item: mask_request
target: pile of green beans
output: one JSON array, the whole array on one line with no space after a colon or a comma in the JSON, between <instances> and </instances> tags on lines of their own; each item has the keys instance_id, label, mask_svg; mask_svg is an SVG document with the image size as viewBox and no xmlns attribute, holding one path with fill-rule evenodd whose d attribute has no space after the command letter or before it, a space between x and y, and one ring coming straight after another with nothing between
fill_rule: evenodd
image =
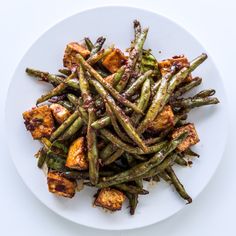
<instances>
[{"instance_id":1,"label":"pile of green beans","mask_svg":"<svg viewBox=\"0 0 236 236\"><path fill-rule=\"evenodd\" d=\"M150 193L144 189L144 182L151 181L159 182L161 179L172 185L180 196L189 203L193 201L178 178L172 166L177 165L184 167L191 166L193 157L200 156L189 148L182 152L178 151L178 146L188 138L190 134L187 130L175 138L171 138L172 132L186 123L187 114L191 109L207 105L220 103L216 97L212 97L216 91L212 89L203 90L190 97L181 97L198 86L203 82L202 78L196 77L186 81L194 70L207 59L207 55L204 53L192 60L188 66L180 68L173 64L166 73L161 74L160 62L153 54L150 49L143 49L148 33L148 28L142 29L140 21L134 20L134 38L127 50L127 59L113 75L103 64L103 60L114 51L114 45L103 49L105 39L102 35L93 43L89 37L84 38L84 46L91 54L85 59L79 52L74 56L77 63L75 68L62 68L58 70L60 75L29 68L25 69L27 74L54 86L51 90L37 99L36 105L58 103L70 112L69 117L61 124L55 124L55 128L50 137L41 138L42 147L37 153L38 167L42 168L45 164L49 170L59 171L64 178L79 180L83 180L85 185L99 189L106 188L114 188L124 193L129 201L130 207L130 214L133 215L138 204L138 195L146 195ZM65 166L68 151L73 141L82 136L86 140L84 150L88 164L88 169L81 171L69 168ZM150 129L151 125L167 104L172 108L174 115L174 121L164 129L157 132ZM108 75L111 79L107 80Z\"/></svg>"}]
</instances>

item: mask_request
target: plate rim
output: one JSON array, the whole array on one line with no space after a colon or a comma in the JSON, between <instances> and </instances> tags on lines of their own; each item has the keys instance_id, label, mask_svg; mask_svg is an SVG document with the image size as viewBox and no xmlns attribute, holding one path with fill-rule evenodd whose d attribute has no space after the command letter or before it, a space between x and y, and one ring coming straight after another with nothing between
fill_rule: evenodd
<instances>
[{"instance_id":1,"label":"plate rim","mask_svg":"<svg viewBox=\"0 0 236 236\"><path fill-rule=\"evenodd\" d=\"M79 10L76 12L56 21L56 23L52 24L48 27L38 36L33 41L25 51L16 66L13 72L10 76L10 82L9 82L5 99L4 116L4 124L8 123L7 122L7 110L8 98L12 84L12 80L15 75L18 68L22 60L36 43L49 31L64 21L77 15L91 11L107 8L127 8L144 11L150 13L157 15L169 21L189 34L204 50L208 56L211 60L212 64L215 68L215 70L219 76L221 83L223 96L225 101L224 106L226 123L225 128L225 137L221 155L220 153L220 158L209 179L205 183L201 190L199 191L194 200L200 196L204 192L206 188L212 180L218 170L221 162L222 162L227 145L227 141L229 136L229 119L227 114L229 114L228 105L228 99L220 70L216 66L215 62L211 56L211 54L206 50L204 46L193 33L179 23L174 19L164 14L148 8L142 7L138 7L131 5L105 4L100 6L86 8L82 10ZM56 214L64 219L74 223L81 226L96 229L110 231L122 231L127 230L138 229L154 225L162 222L167 220L176 215L187 208L191 207L186 204L180 209L172 213L167 217L155 222L147 223L133 227L126 226L121 229L117 228L101 227L90 224L79 223L76 221L63 215L59 212L56 211L50 206L41 199L36 194L24 180L23 176L21 175L12 155L9 141L6 141L8 151L17 173L22 181L25 185L35 197L40 202L50 210ZM7 133L7 127L5 124L4 129L4 133Z\"/></svg>"}]
</instances>

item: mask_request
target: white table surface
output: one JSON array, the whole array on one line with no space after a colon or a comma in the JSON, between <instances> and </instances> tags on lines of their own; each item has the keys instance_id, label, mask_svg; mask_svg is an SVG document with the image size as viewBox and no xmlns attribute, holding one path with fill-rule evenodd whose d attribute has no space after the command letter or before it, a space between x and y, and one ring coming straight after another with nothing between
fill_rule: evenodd
<instances>
[{"instance_id":1,"label":"white table surface","mask_svg":"<svg viewBox=\"0 0 236 236\"><path fill-rule=\"evenodd\" d=\"M236 235L235 222L236 200L236 170L236 160L234 148L236 137L235 119L236 85L236 76L231 73L235 71L236 39L236 29L235 25L236 19L236 5L234 0L200 0L196 1L182 0L175 1L159 0L109 0L89 0L85 1L79 0L6 0L0 0L0 27L1 31L0 38L1 66L0 107L1 111L0 122L0 142L1 146L0 179L1 188L0 195L0 235L14 236L29 235L39 236L89 235L106 236L112 233L108 231L96 230L74 224L58 216L39 202L26 187L18 175L7 150L4 138L4 107L8 85L14 70L21 58L32 43L45 31L60 20L85 9L105 5L127 5L154 10L171 18L183 26L199 39L214 59L221 73L228 98L229 108L230 133L227 146L220 166L210 183L200 196L193 202L191 206L163 222L141 229L128 231L112 232L113 235L133 235L137 236L144 235L187 236L202 235L226 236Z\"/></svg>"}]
</instances>

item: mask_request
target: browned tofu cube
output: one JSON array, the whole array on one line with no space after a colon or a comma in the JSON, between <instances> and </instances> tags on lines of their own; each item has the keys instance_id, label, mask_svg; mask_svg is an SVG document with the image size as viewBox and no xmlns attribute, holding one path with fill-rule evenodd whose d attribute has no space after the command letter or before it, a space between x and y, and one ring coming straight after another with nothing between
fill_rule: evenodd
<instances>
[{"instance_id":1,"label":"browned tofu cube","mask_svg":"<svg viewBox=\"0 0 236 236\"><path fill-rule=\"evenodd\" d=\"M80 54L85 58L86 58L90 55L90 51L88 50L84 47L76 42L70 42L66 47L63 60L64 67L66 67L73 70L74 68L78 66L78 60L76 58L76 54Z\"/></svg>"},{"instance_id":2,"label":"browned tofu cube","mask_svg":"<svg viewBox=\"0 0 236 236\"><path fill-rule=\"evenodd\" d=\"M85 153L85 141L84 137L79 137L81 138L76 139L71 145L69 149L67 158L66 162L66 166L73 169L83 170L88 169L88 164Z\"/></svg>"},{"instance_id":3,"label":"browned tofu cube","mask_svg":"<svg viewBox=\"0 0 236 236\"><path fill-rule=\"evenodd\" d=\"M53 115L59 124L61 124L71 115L69 111L64 107L62 105L58 104L54 103L56 104L51 104L50 106L51 112L52 110Z\"/></svg>"},{"instance_id":4,"label":"browned tofu cube","mask_svg":"<svg viewBox=\"0 0 236 236\"><path fill-rule=\"evenodd\" d=\"M174 114L170 105L166 105L163 109L157 116L154 121L153 121L149 127L149 130L156 132L158 132L169 127L174 125Z\"/></svg>"},{"instance_id":5,"label":"browned tofu cube","mask_svg":"<svg viewBox=\"0 0 236 236\"><path fill-rule=\"evenodd\" d=\"M47 177L48 188L50 192L60 196L71 198L75 195L76 187L77 186L76 181L68 179L62 176L61 176L59 172L48 172Z\"/></svg>"},{"instance_id":6,"label":"browned tofu cube","mask_svg":"<svg viewBox=\"0 0 236 236\"><path fill-rule=\"evenodd\" d=\"M112 211L120 210L122 207L122 205L126 198L124 194L120 191L115 189L109 188L104 188L99 191L97 196L94 202L95 205L98 206L105 208Z\"/></svg>"},{"instance_id":7,"label":"browned tofu cube","mask_svg":"<svg viewBox=\"0 0 236 236\"><path fill-rule=\"evenodd\" d=\"M181 56L175 56L169 59L164 60L159 62L159 68L161 72L162 75L164 75L169 72L172 66L176 66L178 71L184 67L188 67L190 64L188 60L184 55L179 55ZM190 81L192 80L192 76L190 75L186 78L185 82Z\"/></svg>"},{"instance_id":8,"label":"browned tofu cube","mask_svg":"<svg viewBox=\"0 0 236 236\"><path fill-rule=\"evenodd\" d=\"M176 129L173 133L172 136L173 139L178 137L181 134L186 131L190 132L189 133L189 134L185 140L180 144L179 145L177 148L181 152L186 150L187 149L191 146L199 142L200 141L196 130L194 124L190 123L188 124Z\"/></svg>"},{"instance_id":9,"label":"browned tofu cube","mask_svg":"<svg viewBox=\"0 0 236 236\"><path fill-rule=\"evenodd\" d=\"M54 130L54 120L51 111L51 109L46 105L42 106L33 108L31 110L23 112L23 117L26 128L30 131L33 138L35 139L39 139L43 137L49 137L52 133Z\"/></svg>"},{"instance_id":10,"label":"browned tofu cube","mask_svg":"<svg viewBox=\"0 0 236 236\"><path fill-rule=\"evenodd\" d=\"M126 60L127 60L123 53L118 49L114 49L108 56L106 56L102 63L104 67L106 67L111 73L115 73L121 66L125 64Z\"/></svg>"}]
</instances>

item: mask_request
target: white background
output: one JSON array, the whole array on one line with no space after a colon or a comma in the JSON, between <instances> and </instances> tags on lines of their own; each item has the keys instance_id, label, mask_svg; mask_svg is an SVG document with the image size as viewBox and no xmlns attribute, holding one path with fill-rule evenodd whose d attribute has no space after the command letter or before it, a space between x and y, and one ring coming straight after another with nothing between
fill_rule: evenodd
<instances>
[{"instance_id":1,"label":"white background","mask_svg":"<svg viewBox=\"0 0 236 236\"><path fill-rule=\"evenodd\" d=\"M236 52L236 5L234 0L199 0L195 1L185 0L172 1L162 0L88 0L33 0L10 0L6 1L0 0L0 66L1 70L0 103L1 114L0 119L0 143L1 147L0 156L1 160L0 165L0 235L12 236L13 235L56 236L81 235L86 236L90 235L105 236L110 235L111 232L91 229L77 225L61 218L49 210L36 199L26 187L16 172L7 150L4 135L4 107L8 85L14 70L21 58L30 46L40 35L57 22L79 11L96 6L108 5L126 5L139 7L152 10L168 16L186 28L202 43L213 58L222 76L226 92L228 96L229 110L230 132L227 145L222 162L210 183L201 195L188 207L173 217L153 226L131 231L112 232L113 236L122 235L138 236L145 235L186 236L225 235L229 236L236 235L235 222L236 202L236 166L235 147L236 130L235 126L236 78L235 74L236 62L235 58Z\"/></svg>"}]
</instances>

